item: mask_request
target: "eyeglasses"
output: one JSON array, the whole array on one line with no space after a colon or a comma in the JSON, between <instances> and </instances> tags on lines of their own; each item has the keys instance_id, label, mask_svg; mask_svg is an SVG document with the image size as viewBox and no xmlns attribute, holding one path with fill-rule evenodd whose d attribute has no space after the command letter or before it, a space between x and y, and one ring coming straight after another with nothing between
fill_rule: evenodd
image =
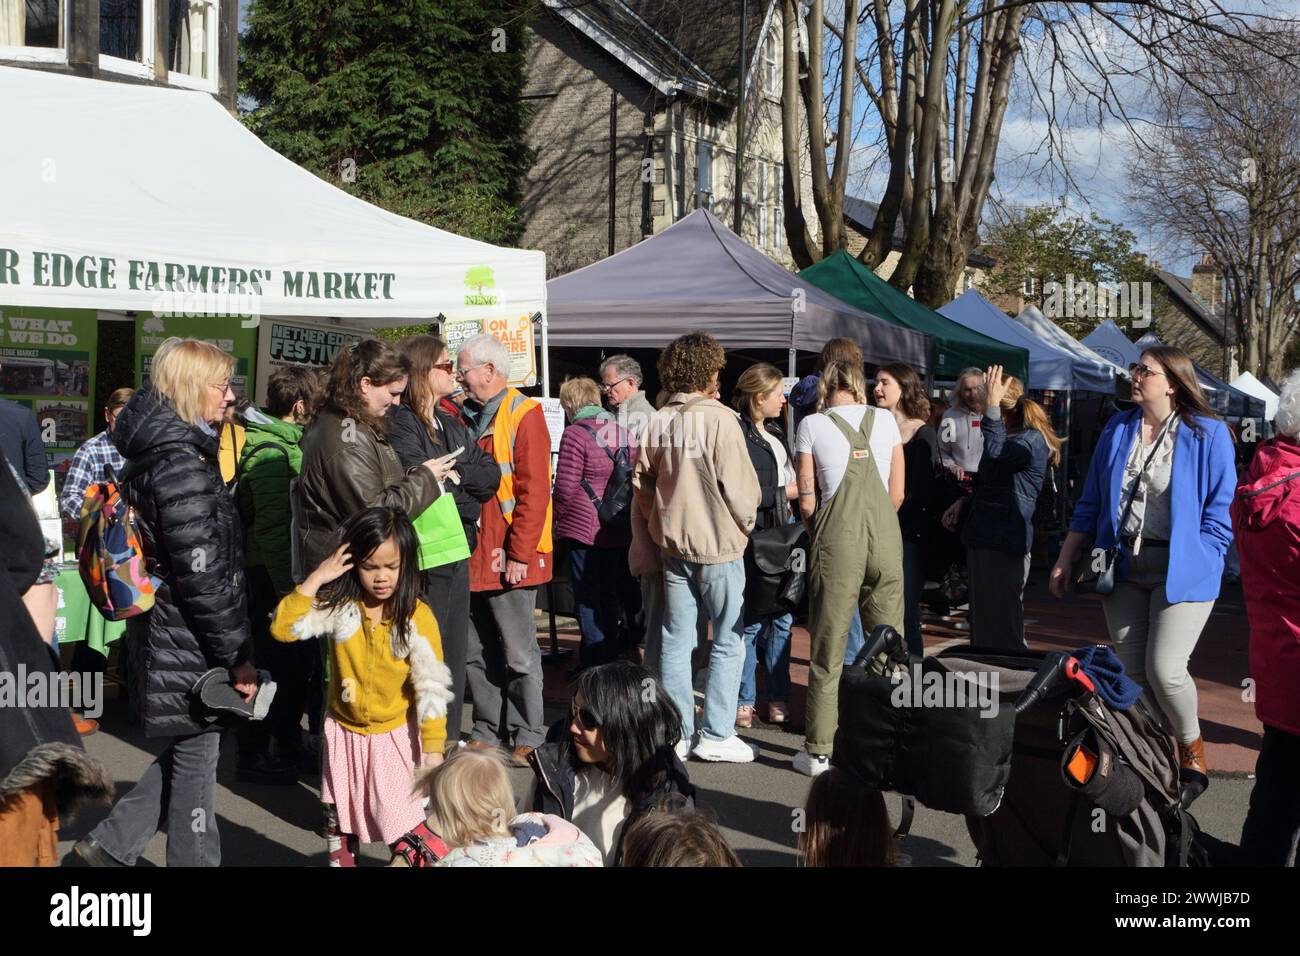
<instances>
[{"instance_id":1,"label":"eyeglasses","mask_svg":"<svg viewBox=\"0 0 1300 956\"><path fill-rule=\"evenodd\" d=\"M464 380L468 372L491 365L493 363L483 363L477 366L473 366L466 368L462 368L455 373L457 378L461 380Z\"/></svg>"},{"instance_id":2,"label":"eyeglasses","mask_svg":"<svg viewBox=\"0 0 1300 956\"><path fill-rule=\"evenodd\" d=\"M1149 367L1144 364L1136 363L1129 366L1129 372L1135 378L1145 379L1145 378L1156 375L1165 375L1164 372Z\"/></svg>"},{"instance_id":3,"label":"eyeglasses","mask_svg":"<svg viewBox=\"0 0 1300 956\"><path fill-rule=\"evenodd\" d=\"M229 381L222 383L210 383L210 387L219 389L223 395L230 390L230 385Z\"/></svg>"},{"instance_id":4,"label":"eyeglasses","mask_svg":"<svg viewBox=\"0 0 1300 956\"><path fill-rule=\"evenodd\" d=\"M626 377L615 381L615 382L607 384L602 383L600 386L600 390L604 393L608 393L616 387L626 381L631 381L630 377Z\"/></svg>"},{"instance_id":5,"label":"eyeglasses","mask_svg":"<svg viewBox=\"0 0 1300 956\"><path fill-rule=\"evenodd\" d=\"M598 718L587 708L579 708L575 697L571 702L570 712L571 717L579 726L584 731L590 731L598 729L600 725Z\"/></svg>"}]
</instances>

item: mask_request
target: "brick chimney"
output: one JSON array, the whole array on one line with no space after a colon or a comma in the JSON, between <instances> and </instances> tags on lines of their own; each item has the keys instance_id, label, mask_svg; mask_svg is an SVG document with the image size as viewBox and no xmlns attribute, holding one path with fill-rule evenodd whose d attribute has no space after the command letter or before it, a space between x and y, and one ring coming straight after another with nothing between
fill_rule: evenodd
<instances>
[{"instance_id":1,"label":"brick chimney","mask_svg":"<svg viewBox=\"0 0 1300 956\"><path fill-rule=\"evenodd\" d=\"M1193 293L1206 303L1211 314L1218 314L1223 302L1223 277L1209 254L1205 253L1198 264L1192 267L1191 288Z\"/></svg>"}]
</instances>

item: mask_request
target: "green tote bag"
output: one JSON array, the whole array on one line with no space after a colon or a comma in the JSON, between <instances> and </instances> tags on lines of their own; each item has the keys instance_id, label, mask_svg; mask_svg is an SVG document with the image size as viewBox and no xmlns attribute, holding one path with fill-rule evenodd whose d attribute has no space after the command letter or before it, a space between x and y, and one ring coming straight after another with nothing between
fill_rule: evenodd
<instances>
[{"instance_id":1,"label":"green tote bag","mask_svg":"<svg viewBox=\"0 0 1300 956\"><path fill-rule=\"evenodd\" d=\"M421 571L469 558L470 551L461 520L452 493L443 493L412 522L419 538L419 566Z\"/></svg>"}]
</instances>

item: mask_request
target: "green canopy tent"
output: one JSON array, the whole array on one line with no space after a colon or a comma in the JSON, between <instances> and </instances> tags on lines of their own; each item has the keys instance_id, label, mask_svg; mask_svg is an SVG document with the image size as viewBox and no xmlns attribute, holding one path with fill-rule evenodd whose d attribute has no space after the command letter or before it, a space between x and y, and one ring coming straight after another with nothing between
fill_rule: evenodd
<instances>
[{"instance_id":1,"label":"green canopy tent","mask_svg":"<svg viewBox=\"0 0 1300 956\"><path fill-rule=\"evenodd\" d=\"M932 335L931 371L935 380L952 381L965 368L1001 364L1007 372L1026 382L1028 378L1029 353L1026 349L1008 344L965 327L941 315L896 289L842 249L801 271L799 277L854 307L885 319L894 324Z\"/></svg>"}]
</instances>

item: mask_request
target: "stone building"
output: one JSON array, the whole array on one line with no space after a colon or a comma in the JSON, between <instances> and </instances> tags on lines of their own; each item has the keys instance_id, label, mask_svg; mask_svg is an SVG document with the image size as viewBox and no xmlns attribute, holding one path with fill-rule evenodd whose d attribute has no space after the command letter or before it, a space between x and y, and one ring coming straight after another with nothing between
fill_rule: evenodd
<instances>
[{"instance_id":1,"label":"stone building","mask_svg":"<svg viewBox=\"0 0 1300 956\"><path fill-rule=\"evenodd\" d=\"M237 91L238 0L0 0L0 65L25 67L109 80L186 88L209 92L233 113Z\"/></svg>"},{"instance_id":2,"label":"stone building","mask_svg":"<svg viewBox=\"0 0 1300 956\"><path fill-rule=\"evenodd\" d=\"M1236 378L1239 373L1236 351L1237 338L1235 329L1226 320L1223 277L1207 254L1193 267L1190 279L1157 269L1152 298L1153 327L1157 337L1167 344L1183 348L1198 364L1226 382ZM1227 358L1225 362L1225 334L1227 338Z\"/></svg>"},{"instance_id":3,"label":"stone building","mask_svg":"<svg viewBox=\"0 0 1300 956\"><path fill-rule=\"evenodd\" d=\"M742 68L745 80L742 211L742 238L788 267L793 265L785 242L781 196L783 165L781 134L781 5L773 0L747 0L743 67L741 63L741 0L722 0L707 4L686 0L545 0L530 28L526 98L531 111L527 136L535 157L523 187L523 246L547 250L549 275L560 275L604 258L661 231L694 209L705 207L731 226L736 190L737 95ZM806 163L799 173L810 190Z\"/></svg>"}]
</instances>

